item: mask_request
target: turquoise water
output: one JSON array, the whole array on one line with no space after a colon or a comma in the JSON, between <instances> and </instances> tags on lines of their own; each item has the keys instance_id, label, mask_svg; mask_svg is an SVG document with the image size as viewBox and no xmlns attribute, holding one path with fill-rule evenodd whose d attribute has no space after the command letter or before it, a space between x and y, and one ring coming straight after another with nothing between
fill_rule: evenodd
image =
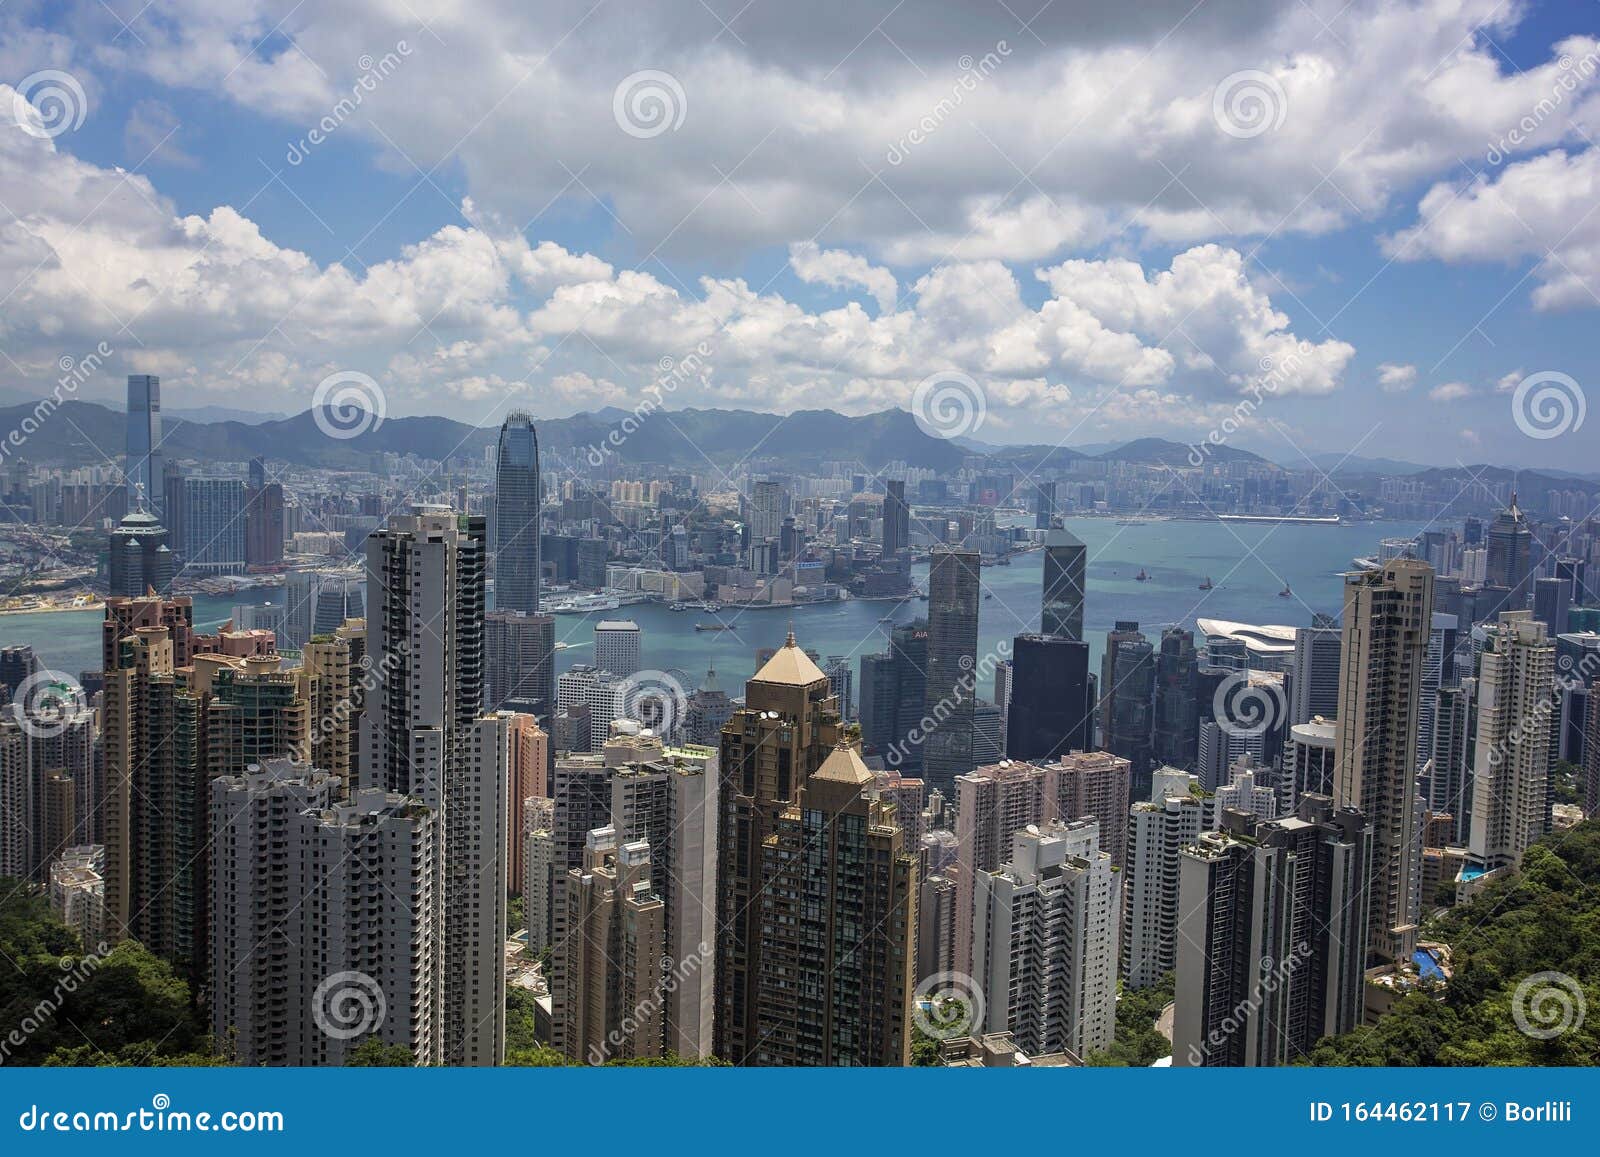
<instances>
[{"instance_id":1,"label":"turquoise water","mask_svg":"<svg viewBox=\"0 0 1600 1157\"><path fill-rule=\"evenodd\" d=\"M1111 519L1072 519L1066 525L1089 546L1086 625L1096 670L1105 635L1116 620L1135 620L1154 638L1164 626L1179 624L1192 628L1198 616L1308 626L1313 612L1339 613L1342 595L1340 572L1350 569L1352 556L1374 553L1381 538L1416 534L1420 525L1396 523L1314 526L1169 521L1122 526ZM726 611L721 617L733 630L696 633L693 625L710 617L702 611L671 612L663 605L645 604L606 614L557 616L559 671L593 658L593 623L605 617L632 617L643 628L642 661L647 668L684 670L697 682L713 660L724 688L734 694L754 670L757 649L780 646L791 623L801 645L822 655L857 656L884 648L891 624L878 622L881 616L904 622L926 612L926 604L859 601L767 610ZM986 596L980 606L980 653L1020 632L1038 630L1043 555L1035 551L981 572ZM31 643L46 665L71 674L98 667L100 616L92 613L0 616L0 645ZM196 625L214 630L243 598L196 598ZM1207 593L1196 588L1208 575L1216 587ZM1141 566L1150 574L1149 582L1134 580ZM1293 597L1277 597L1287 583Z\"/></svg>"}]
</instances>

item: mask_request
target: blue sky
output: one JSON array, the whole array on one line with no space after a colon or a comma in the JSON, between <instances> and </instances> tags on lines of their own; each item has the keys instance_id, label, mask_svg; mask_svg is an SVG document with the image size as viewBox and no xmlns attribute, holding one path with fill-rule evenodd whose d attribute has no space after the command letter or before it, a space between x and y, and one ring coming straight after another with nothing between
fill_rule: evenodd
<instances>
[{"instance_id":1,"label":"blue sky","mask_svg":"<svg viewBox=\"0 0 1600 1157\"><path fill-rule=\"evenodd\" d=\"M990 441L1108 442L1152 434L1193 442L1219 435L1284 461L1321 452L1599 469L1600 417L1577 423L1596 387L1591 335L1600 301L1599 21L1592 5L1451 0L1141 5L1125 13L1081 0L1011 4L828 3L803 15L763 0L651 4L475 2L416 6L398 0L12 3L1 9L0 163L0 391L10 399L51 389L61 358L112 350L80 397L116 396L125 372L162 373L168 405L298 411L333 373L365 373L387 414L438 413L489 423L515 405L545 416L636 402L663 366L705 347L705 370L674 386L669 405L868 410L931 405L930 379L969 393L961 432ZM1518 384L1534 373L1553 383L1542 416Z\"/></svg>"}]
</instances>

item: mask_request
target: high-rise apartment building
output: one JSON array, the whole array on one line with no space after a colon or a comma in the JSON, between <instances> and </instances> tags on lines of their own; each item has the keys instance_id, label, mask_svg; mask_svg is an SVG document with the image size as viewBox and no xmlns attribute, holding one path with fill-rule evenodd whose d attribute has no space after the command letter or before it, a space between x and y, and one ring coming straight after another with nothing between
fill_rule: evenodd
<instances>
[{"instance_id":1,"label":"high-rise apartment building","mask_svg":"<svg viewBox=\"0 0 1600 1157\"><path fill-rule=\"evenodd\" d=\"M1126 822L1130 798L1130 761L1103 750L1065 755L1043 765L1044 819L1052 821L1074 821L1091 817L1099 822L1098 847L1110 856L1112 864L1120 871L1126 868Z\"/></svg>"},{"instance_id":2,"label":"high-rise apartment building","mask_svg":"<svg viewBox=\"0 0 1600 1157\"><path fill-rule=\"evenodd\" d=\"M1346 1032L1360 1023L1363 1013L1367 882L1372 872L1372 829L1360 811L1337 808L1328 796L1304 796L1294 817L1265 821L1237 812L1223 813L1224 830L1206 833L1180 853L1173 1064L1183 1066L1266 1066L1290 1064L1304 1057L1321 1037Z\"/></svg>"},{"instance_id":3,"label":"high-rise apartment building","mask_svg":"<svg viewBox=\"0 0 1600 1157\"><path fill-rule=\"evenodd\" d=\"M796 800L781 810L760 850L761 884L757 898L762 940L757 978L755 1046L746 1060L760 1065L899 1066L909 1064L911 1003L914 989L917 883L917 855L906 845L891 806L872 798L873 777L854 748L841 743L799 787Z\"/></svg>"},{"instance_id":4,"label":"high-rise apartment building","mask_svg":"<svg viewBox=\"0 0 1600 1157\"><path fill-rule=\"evenodd\" d=\"M1549 830L1550 737L1556 649L1544 626L1529 610L1502 611L1490 632L1480 662L1476 693L1477 720L1469 848L1473 861L1487 870L1517 867L1528 848Z\"/></svg>"},{"instance_id":5,"label":"high-rise apartment building","mask_svg":"<svg viewBox=\"0 0 1600 1157\"><path fill-rule=\"evenodd\" d=\"M721 735L717 874L716 1039L715 1055L738 1065L754 1060L761 1045L760 1013L766 937L762 911L763 858L769 839L775 838L781 815L798 800L801 787L831 753L842 736L842 722L828 679L791 636L746 685L746 704L725 726Z\"/></svg>"},{"instance_id":6,"label":"high-rise apartment building","mask_svg":"<svg viewBox=\"0 0 1600 1157\"><path fill-rule=\"evenodd\" d=\"M508 415L500 431L496 454L496 485L494 501L494 604L497 610L537 614L540 608L541 534L540 456L536 431L529 415L517 410Z\"/></svg>"},{"instance_id":7,"label":"high-rise apartment building","mask_svg":"<svg viewBox=\"0 0 1600 1157\"><path fill-rule=\"evenodd\" d=\"M983 1033L1011 1032L1022 1051L1036 1055L1067 1052L1080 1056L1109 1047L1114 1038L1122 889L1108 854L1098 846L1099 824L1088 819L1067 823L1053 822L1013 832L1008 862L995 870L977 872L975 893L973 978L984 999Z\"/></svg>"},{"instance_id":8,"label":"high-rise apartment building","mask_svg":"<svg viewBox=\"0 0 1600 1157\"><path fill-rule=\"evenodd\" d=\"M1135 802L1130 808L1127 829L1128 848L1121 967L1129 988L1151 987L1175 967L1178 916L1180 851L1195 842L1205 825L1207 806L1199 794L1165 794L1159 800Z\"/></svg>"},{"instance_id":9,"label":"high-rise apartment building","mask_svg":"<svg viewBox=\"0 0 1600 1157\"><path fill-rule=\"evenodd\" d=\"M377 789L359 790L348 804L338 801L342 784L319 770L281 760L211 780L207 799L214 842L209 886L211 911L209 1008L215 1038L239 1065L341 1066L351 1051L369 1037L408 1050L418 1064L439 1064L445 1060L441 1033L444 984L439 936L439 897L434 884L440 834L437 812L415 799Z\"/></svg>"},{"instance_id":10,"label":"high-rise apartment building","mask_svg":"<svg viewBox=\"0 0 1600 1157\"><path fill-rule=\"evenodd\" d=\"M1427 564L1402 556L1377 569L1345 575L1335 794L1339 807L1359 809L1373 829L1372 877L1368 950L1373 957L1386 960L1409 959L1413 951L1420 908L1417 835L1415 753L1422 679L1431 625L1433 571Z\"/></svg>"},{"instance_id":11,"label":"high-rise apartment building","mask_svg":"<svg viewBox=\"0 0 1600 1157\"><path fill-rule=\"evenodd\" d=\"M972 925L975 878L977 872L997 869L1009 852L1011 833L1046 820L1045 770L1033 763L1004 760L997 764L984 766L958 778L955 785L957 860L949 872L956 876L957 890L955 945L956 970L970 975L972 967Z\"/></svg>"},{"instance_id":12,"label":"high-rise apartment building","mask_svg":"<svg viewBox=\"0 0 1600 1157\"><path fill-rule=\"evenodd\" d=\"M928 656L924 716L933 722L924 739L923 778L935 787L948 791L957 777L973 770L973 725L980 588L980 556L977 552L936 547L930 557L928 619Z\"/></svg>"},{"instance_id":13,"label":"high-rise apartment building","mask_svg":"<svg viewBox=\"0 0 1600 1157\"><path fill-rule=\"evenodd\" d=\"M502 956L505 925L504 818L510 806L503 724L481 718L483 694L486 535L482 517L461 516L442 506L417 505L410 513L394 515L367 539L367 587L370 597L367 637L374 678L364 701L359 740L360 786L413 796L440 813L442 837L434 884L441 910L444 980L441 1038L448 1063L489 1063L497 1045L482 1034L503 1030L503 1019L479 1023L503 1003L504 969L472 968L471 962L498 960Z\"/></svg>"},{"instance_id":14,"label":"high-rise apartment building","mask_svg":"<svg viewBox=\"0 0 1600 1157\"><path fill-rule=\"evenodd\" d=\"M184 534L181 549L184 570L190 574L227 574L242 573L246 566L245 485L239 478L191 476L183 479L183 522Z\"/></svg>"}]
</instances>

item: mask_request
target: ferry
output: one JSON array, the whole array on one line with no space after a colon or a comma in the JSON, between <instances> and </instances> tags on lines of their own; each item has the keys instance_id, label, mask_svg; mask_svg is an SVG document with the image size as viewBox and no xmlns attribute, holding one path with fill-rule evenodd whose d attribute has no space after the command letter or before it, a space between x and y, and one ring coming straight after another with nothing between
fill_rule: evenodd
<instances>
[{"instance_id":1,"label":"ferry","mask_svg":"<svg viewBox=\"0 0 1600 1157\"><path fill-rule=\"evenodd\" d=\"M1202 584L1199 584L1198 589L1202 591L1208 591L1214 589L1214 585L1210 577L1208 575Z\"/></svg>"},{"instance_id":2,"label":"ferry","mask_svg":"<svg viewBox=\"0 0 1600 1157\"><path fill-rule=\"evenodd\" d=\"M723 631L732 629L731 625L718 622L714 623L709 623L697 622L693 628L697 631Z\"/></svg>"},{"instance_id":3,"label":"ferry","mask_svg":"<svg viewBox=\"0 0 1600 1157\"><path fill-rule=\"evenodd\" d=\"M1278 592L1278 597L1283 598L1288 598L1292 597L1292 591L1287 582L1285 587L1282 591Z\"/></svg>"},{"instance_id":4,"label":"ferry","mask_svg":"<svg viewBox=\"0 0 1600 1157\"><path fill-rule=\"evenodd\" d=\"M1141 582L1149 581L1150 577L1145 569L1141 568L1138 573L1134 576L1135 580Z\"/></svg>"}]
</instances>

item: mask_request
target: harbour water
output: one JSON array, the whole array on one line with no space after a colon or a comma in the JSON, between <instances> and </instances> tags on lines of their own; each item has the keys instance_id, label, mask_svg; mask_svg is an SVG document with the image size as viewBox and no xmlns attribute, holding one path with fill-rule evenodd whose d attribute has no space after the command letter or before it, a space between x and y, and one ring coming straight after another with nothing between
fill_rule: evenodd
<instances>
[{"instance_id":1,"label":"harbour water","mask_svg":"<svg viewBox=\"0 0 1600 1157\"><path fill-rule=\"evenodd\" d=\"M1176 624L1192 629L1197 617L1308 626L1313 612L1340 613L1341 573L1350 569L1353 556L1372 554L1381 538L1413 536L1420 525L1391 522L1327 525L1220 524L1215 522L1155 521L1125 526L1110 518L1069 519L1066 526L1089 546L1086 628L1096 666L1106 633L1116 621L1133 620L1154 640L1164 627ZM642 604L590 615L564 614L556 618L558 672L593 658L593 625L602 618L632 618L642 627L642 664L649 669L678 671L696 686L713 662L724 690L737 695L754 669L757 650L781 645L791 625L801 645L821 656L849 656L854 669L860 655L884 649L891 625L926 614L925 602L852 601L772 609L728 609L718 617L732 629L696 632L694 625L714 617L696 609L675 612L660 604ZM1014 557L1010 565L983 568L979 655L988 654L1016 634L1038 629L1043 555L1032 552ZM43 664L71 675L99 667L100 614L43 613L0 617L0 645L31 643ZM215 630L242 598L196 597L195 620L200 629ZM258 601L277 601L282 591L271 591ZM917 581L926 586L926 566L918 569ZM1197 589L1209 576L1213 590ZM1148 581L1134 579L1143 568Z\"/></svg>"}]
</instances>

